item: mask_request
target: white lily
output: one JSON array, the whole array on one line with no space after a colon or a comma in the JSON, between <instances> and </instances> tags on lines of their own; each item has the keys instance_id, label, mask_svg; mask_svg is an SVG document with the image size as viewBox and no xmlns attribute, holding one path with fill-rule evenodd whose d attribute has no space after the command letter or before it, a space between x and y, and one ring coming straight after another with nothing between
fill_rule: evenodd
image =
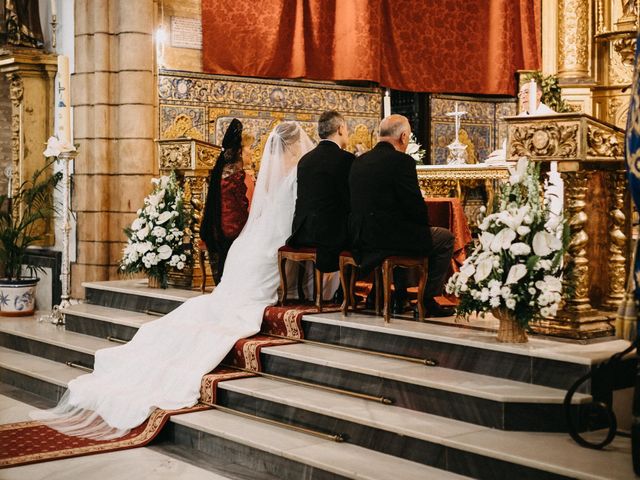
<instances>
[{"instance_id":1,"label":"white lily","mask_svg":"<svg viewBox=\"0 0 640 480\"><path fill-rule=\"evenodd\" d=\"M520 157L517 163L515 168L509 167L510 176L509 181L510 185L515 185L521 183L524 178L526 174L528 163L528 159L525 157Z\"/></svg>"},{"instance_id":2,"label":"white lily","mask_svg":"<svg viewBox=\"0 0 640 480\"><path fill-rule=\"evenodd\" d=\"M516 283L522 278L526 275L527 270L525 264L516 264L511 267L508 273L505 285L508 285Z\"/></svg>"},{"instance_id":3,"label":"white lily","mask_svg":"<svg viewBox=\"0 0 640 480\"><path fill-rule=\"evenodd\" d=\"M155 222L160 225L171 219L173 217L173 213L169 211L165 211L161 213L160 214Z\"/></svg>"},{"instance_id":4,"label":"white lily","mask_svg":"<svg viewBox=\"0 0 640 480\"><path fill-rule=\"evenodd\" d=\"M491 243L490 248L492 252L498 252L503 249L508 249L511 245L513 241L517 237L515 231L509 228L505 228L499 232L495 236Z\"/></svg>"},{"instance_id":5,"label":"white lily","mask_svg":"<svg viewBox=\"0 0 640 480\"><path fill-rule=\"evenodd\" d=\"M493 268L493 258L489 257L480 262L477 266L474 276L475 282L480 282L487 278L490 275Z\"/></svg>"},{"instance_id":6,"label":"white lily","mask_svg":"<svg viewBox=\"0 0 640 480\"><path fill-rule=\"evenodd\" d=\"M44 157L58 157L62 153L66 153L71 152L76 150L74 146L69 142L65 140L59 140L56 136L51 136L47 141L47 146L44 152Z\"/></svg>"},{"instance_id":7,"label":"white lily","mask_svg":"<svg viewBox=\"0 0 640 480\"><path fill-rule=\"evenodd\" d=\"M562 248L562 244L561 240L554 235L544 231L540 231L535 234L533 240L533 250L535 254L541 257L545 257L553 252L560 250Z\"/></svg>"}]
</instances>

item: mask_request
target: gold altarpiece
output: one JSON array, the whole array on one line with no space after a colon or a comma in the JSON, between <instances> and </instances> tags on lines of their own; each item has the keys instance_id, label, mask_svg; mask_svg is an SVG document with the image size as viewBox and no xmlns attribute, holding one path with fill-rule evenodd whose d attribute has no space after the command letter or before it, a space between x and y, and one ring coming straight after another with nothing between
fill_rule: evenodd
<instances>
[{"instance_id":1,"label":"gold altarpiece","mask_svg":"<svg viewBox=\"0 0 640 480\"><path fill-rule=\"evenodd\" d=\"M541 321L531 327L539 333L576 339L586 339L613 334L613 321L618 305L624 296L630 255L630 204L626 188L626 174L623 154L624 133L622 129L583 113L568 113L547 116L525 117L509 117L505 119L508 125L507 138L507 155L512 161L524 156L543 163L543 169L547 169L555 161L564 183L563 203L564 213L570 229L570 237L565 274L565 280L572 285L572 292L556 318Z\"/></svg>"},{"instance_id":2,"label":"gold altarpiece","mask_svg":"<svg viewBox=\"0 0 640 480\"><path fill-rule=\"evenodd\" d=\"M57 59L55 55L45 53L38 49L13 47L0 50L0 74L5 75L9 84L8 94L11 104L11 124L6 126L11 132L11 147L12 189L15 191L21 183L31 178L34 172L44 167L46 160L43 154L47 140L54 130L54 81L57 70ZM52 245L54 241L54 228L52 219L45 227L46 231L42 245Z\"/></svg>"}]
</instances>

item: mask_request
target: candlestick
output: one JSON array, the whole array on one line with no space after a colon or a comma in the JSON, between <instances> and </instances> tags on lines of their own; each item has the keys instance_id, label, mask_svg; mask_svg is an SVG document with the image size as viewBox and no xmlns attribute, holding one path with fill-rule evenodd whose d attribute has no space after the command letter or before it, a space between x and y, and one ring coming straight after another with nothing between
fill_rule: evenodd
<instances>
[{"instance_id":1,"label":"candlestick","mask_svg":"<svg viewBox=\"0 0 640 480\"><path fill-rule=\"evenodd\" d=\"M384 95L383 102L383 117L387 117L387 116L391 115L391 105L390 90L391 89L387 88Z\"/></svg>"},{"instance_id":2,"label":"candlestick","mask_svg":"<svg viewBox=\"0 0 640 480\"><path fill-rule=\"evenodd\" d=\"M71 143L71 118L70 95L70 85L69 58L64 55L58 55L57 91L59 96L57 106L57 135L59 140Z\"/></svg>"},{"instance_id":3,"label":"candlestick","mask_svg":"<svg viewBox=\"0 0 640 480\"><path fill-rule=\"evenodd\" d=\"M528 111L529 115L535 115L537 108L537 86L535 80L531 78L529 85L529 102Z\"/></svg>"},{"instance_id":4,"label":"candlestick","mask_svg":"<svg viewBox=\"0 0 640 480\"><path fill-rule=\"evenodd\" d=\"M13 170L12 166L7 166L4 171L4 175L6 176L8 184L7 187L7 198L10 199L12 198L12 188L13 174Z\"/></svg>"}]
</instances>

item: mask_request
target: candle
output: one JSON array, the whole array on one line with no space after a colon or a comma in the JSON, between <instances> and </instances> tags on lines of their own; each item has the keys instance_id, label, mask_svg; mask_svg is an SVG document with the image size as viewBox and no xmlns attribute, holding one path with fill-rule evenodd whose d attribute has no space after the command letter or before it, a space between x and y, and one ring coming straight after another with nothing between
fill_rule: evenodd
<instances>
[{"instance_id":1,"label":"candle","mask_svg":"<svg viewBox=\"0 0 640 480\"><path fill-rule=\"evenodd\" d=\"M56 17L57 15L57 0L51 0L50 3L51 11L51 15L52 17Z\"/></svg>"},{"instance_id":2,"label":"candle","mask_svg":"<svg viewBox=\"0 0 640 480\"><path fill-rule=\"evenodd\" d=\"M455 141L458 142L459 136L460 115L458 115L459 110L458 109L458 102L455 102L455 113L454 117L455 125Z\"/></svg>"},{"instance_id":3,"label":"candle","mask_svg":"<svg viewBox=\"0 0 640 480\"><path fill-rule=\"evenodd\" d=\"M58 55L58 70L56 83L58 98L57 106L56 110L57 128L56 132L59 140L71 143L71 118L70 95L70 85L69 58L64 55Z\"/></svg>"},{"instance_id":4,"label":"candle","mask_svg":"<svg viewBox=\"0 0 640 480\"><path fill-rule=\"evenodd\" d=\"M391 105L390 90L387 88L384 95L383 102L383 117L387 117L387 116L391 115Z\"/></svg>"},{"instance_id":5,"label":"candle","mask_svg":"<svg viewBox=\"0 0 640 480\"><path fill-rule=\"evenodd\" d=\"M529 85L529 102L528 111L529 115L535 115L537 108L537 88L535 80L531 78Z\"/></svg>"}]
</instances>

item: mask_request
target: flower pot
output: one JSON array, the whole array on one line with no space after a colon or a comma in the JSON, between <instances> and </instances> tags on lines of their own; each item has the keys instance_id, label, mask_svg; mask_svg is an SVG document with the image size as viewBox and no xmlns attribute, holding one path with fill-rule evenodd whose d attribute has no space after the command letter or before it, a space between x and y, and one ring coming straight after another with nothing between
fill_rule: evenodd
<instances>
[{"instance_id":1,"label":"flower pot","mask_svg":"<svg viewBox=\"0 0 640 480\"><path fill-rule=\"evenodd\" d=\"M0 316L28 316L33 314L35 309L35 291L38 280L39 281L38 277L18 280L0 279Z\"/></svg>"},{"instance_id":2,"label":"flower pot","mask_svg":"<svg viewBox=\"0 0 640 480\"><path fill-rule=\"evenodd\" d=\"M150 276L148 278L148 287L151 288L162 288L160 279L158 277Z\"/></svg>"},{"instance_id":3,"label":"flower pot","mask_svg":"<svg viewBox=\"0 0 640 480\"><path fill-rule=\"evenodd\" d=\"M507 343L524 343L529 342L525 328L517 321L513 312L505 309L496 309L491 312L499 321L499 327L497 337L498 342Z\"/></svg>"}]
</instances>

